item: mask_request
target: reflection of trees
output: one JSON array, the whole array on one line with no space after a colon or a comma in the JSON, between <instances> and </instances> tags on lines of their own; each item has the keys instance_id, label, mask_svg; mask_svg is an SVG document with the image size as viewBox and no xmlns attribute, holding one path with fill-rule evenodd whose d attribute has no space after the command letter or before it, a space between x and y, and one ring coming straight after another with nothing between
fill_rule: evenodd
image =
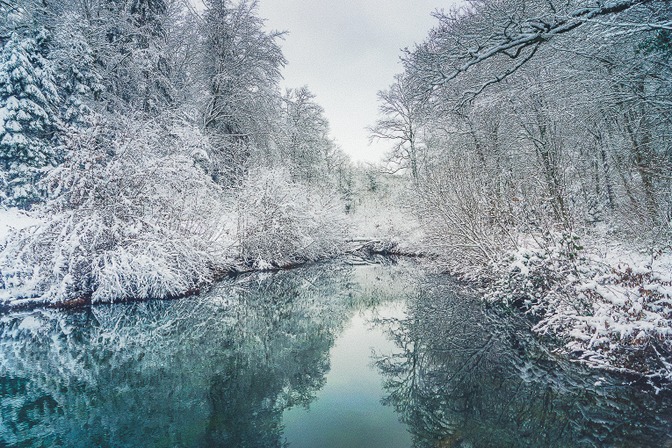
<instances>
[{"instance_id":1,"label":"reflection of trees","mask_svg":"<svg viewBox=\"0 0 672 448\"><path fill-rule=\"evenodd\" d=\"M513 317L497 315L496 310L483 309L479 301L457 296L449 289L435 286L412 289L408 270L386 267L364 267L352 272L329 264L261 277L252 276L219 287L204 296L187 300L116 305L69 313L46 310L0 317L0 446L282 446L282 412L291 406L307 406L324 382L329 366L329 351L346 320L356 308L372 306L397 296L401 290L415 291L405 319L382 320L399 349L394 354L378 357L377 363L386 380L387 402L394 406L413 433L416 446L661 446L672 431L671 396L642 393L620 385L616 377L608 377L597 387L595 374L552 358Z\"/></svg>"},{"instance_id":2,"label":"reflection of trees","mask_svg":"<svg viewBox=\"0 0 672 448\"><path fill-rule=\"evenodd\" d=\"M0 445L56 446L281 446L281 419L284 408L308 404L324 382L329 366L329 350L348 313L349 270L327 266L276 274L263 279L256 275L218 288L204 296L187 300L140 303L102 307L71 313L44 311L6 316L0 322Z\"/></svg>"},{"instance_id":3,"label":"reflection of trees","mask_svg":"<svg viewBox=\"0 0 672 448\"><path fill-rule=\"evenodd\" d=\"M638 391L636 387L622 386L622 379L609 376L596 385L597 373L555 359L531 338L523 322L514 323L514 317L498 315L502 311L485 308L477 299L457 295L449 288L429 285L409 301L407 318L382 320L398 348L394 354L377 356L377 364L385 379L386 403L393 405L413 434L415 446L539 447L578 446L663 446L672 439L672 396Z\"/></svg>"}]
</instances>

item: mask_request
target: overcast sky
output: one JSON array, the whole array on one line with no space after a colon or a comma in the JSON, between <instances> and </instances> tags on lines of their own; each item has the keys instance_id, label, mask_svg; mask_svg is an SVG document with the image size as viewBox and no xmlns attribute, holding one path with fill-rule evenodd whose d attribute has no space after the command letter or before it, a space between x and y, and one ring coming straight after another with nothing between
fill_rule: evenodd
<instances>
[{"instance_id":1,"label":"overcast sky","mask_svg":"<svg viewBox=\"0 0 672 448\"><path fill-rule=\"evenodd\" d=\"M267 19L268 29L290 31L281 45L288 64L284 71L284 87L297 87L308 85L324 108L331 125L332 135L346 152L355 160L368 161L379 160L386 148L385 143L369 146L365 127L373 124L377 116L377 92L391 85L394 75L402 70L399 59L401 49L422 41L436 21L429 15L438 8L448 9L456 0L260 0L260 16Z\"/></svg>"}]
</instances>

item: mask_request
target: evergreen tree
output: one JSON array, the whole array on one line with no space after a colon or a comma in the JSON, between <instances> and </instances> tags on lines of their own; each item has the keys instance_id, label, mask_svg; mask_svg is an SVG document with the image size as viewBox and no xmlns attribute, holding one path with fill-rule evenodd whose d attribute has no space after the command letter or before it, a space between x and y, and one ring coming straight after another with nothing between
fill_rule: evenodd
<instances>
[{"instance_id":1,"label":"evergreen tree","mask_svg":"<svg viewBox=\"0 0 672 448\"><path fill-rule=\"evenodd\" d=\"M55 84L55 77L50 63L44 56L46 41L46 32L42 29L33 37L20 35L16 32L12 33L0 52L0 120L2 124L0 131L0 169L6 171L7 187L6 195L8 203L27 208L40 198L35 184L46 167L52 165L57 161L56 138L60 124L57 113L59 97Z\"/></svg>"},{"instance_id":2,"label":"evergreen tree","mask_svg":"<svg viewBox=\"0 0 672 448\"><path fill-rule=\"evenodd\" d=\"M58 90L62 100L60 110L61 118L66 126L87 126L93 114L92 105L93 101L100 99L105 89L102 78L96 70L94 52L85 35L94 33L77 14L69 13L61 17L53 34L53 42L49 57L53 62L55 68Z\"/></svg>"}]
</instances>

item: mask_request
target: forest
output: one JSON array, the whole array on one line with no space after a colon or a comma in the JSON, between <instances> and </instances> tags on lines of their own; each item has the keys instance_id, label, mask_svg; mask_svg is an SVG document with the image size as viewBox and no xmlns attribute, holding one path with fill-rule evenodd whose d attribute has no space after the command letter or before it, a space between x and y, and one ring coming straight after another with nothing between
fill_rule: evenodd
<instances>
[{"instance_id":1,"label":"forest","mask_svg":"<svg viewBox=\"0 0 672 448\"><path fill-rule=\"evenodd\" d=\"M437 270L458 276L493 302L529 314L535 334L558 338L562 354L591 365L643 373L656 378L672 379L672 6L665 0L470 0L455 9L435 11L435 24L423 41L401 52L403 71L379 94L380 116L370 127L371 138L389 143L388 158L375 166L355 165L331 138L327 116L308 86L281 89L284 31L267 30L256 0L203 0L203 9L183 0L0 0L0 280L0 308L11 309L46 305L62 307L185 296L206 288L230 273L251 270L275 270L358 252L413 255Z\"/></svg>"},{"instance_id":2,"label":"forest","mask_svg":"<svg viewBox=\"0 0 672 448\"><path fill-rule=\"evenodd\" d=\"M343 198L348 188L348 159L328 137L328 124L322 110L306 86L281 92L278 84L285 61L280 48L281 32L266 32L255 2L208 1L200 14L181 1L73 1L3 3L3 47L1 65L3 136L0 144L2 205L29 211L41 223L11 234L0 255L3 292L13 300L25 298L51 304L79 300L101 302L182 295L208 283L233 268L234 259L254 268L321 258L337 253L345 238Z\"/></svg>"}]
</instances>

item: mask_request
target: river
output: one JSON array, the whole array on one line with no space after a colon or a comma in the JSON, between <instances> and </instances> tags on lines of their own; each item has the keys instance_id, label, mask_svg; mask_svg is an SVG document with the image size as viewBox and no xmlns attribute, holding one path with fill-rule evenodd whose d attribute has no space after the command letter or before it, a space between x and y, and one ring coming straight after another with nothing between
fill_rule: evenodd
<instances>
[{"instance_id":1,"label":"river","mask_svg":"<svg viewBox=\"0 0 672 448\"><path fill-rule=\"evenodd\" d=\"M225 281L199 296L178 300L94 306L83 310L59 311L46 309L0 315L0 446L129 447L496 447L672 447L672 395L621 376L594 371L563 359L530 334L528 321L520 315L486 305L444 277L427 273L412 261L355 266L333 262L275 273L253 274Z\"/></svg>"}]
</instances>

